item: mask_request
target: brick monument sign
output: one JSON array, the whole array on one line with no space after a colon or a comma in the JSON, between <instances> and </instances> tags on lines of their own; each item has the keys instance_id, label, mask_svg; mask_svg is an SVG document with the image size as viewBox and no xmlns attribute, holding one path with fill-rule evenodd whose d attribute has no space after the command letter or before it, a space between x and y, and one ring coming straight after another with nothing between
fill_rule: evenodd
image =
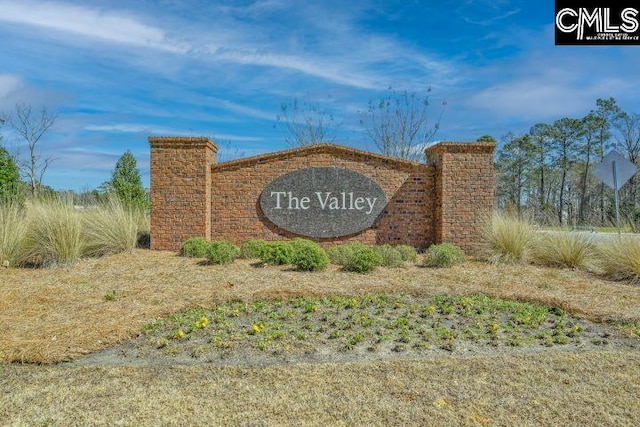
<instances>
[{"instance_id":1,"label":"brick monument sign","mask_svg":"<svg viewBox=\"0 0 640 427\"><path fill-rule=\"evenodd\" d=\"M443 142L426 149L427 163L423 164L331 144L314 145L220 163L216 162L217 146L205 137L150 137L151 155L151 250L177 250L187 238L198 236L211 240L226 239L238 245L250 239L279 240L303 237L320 242L323 246L354 241L370 244L406 244L423 249L434 243L450 242L472 252L479 245L481 229L492 209L494 181L493 158L494 143L463 143Z\"/></svg>"}]
</instances>

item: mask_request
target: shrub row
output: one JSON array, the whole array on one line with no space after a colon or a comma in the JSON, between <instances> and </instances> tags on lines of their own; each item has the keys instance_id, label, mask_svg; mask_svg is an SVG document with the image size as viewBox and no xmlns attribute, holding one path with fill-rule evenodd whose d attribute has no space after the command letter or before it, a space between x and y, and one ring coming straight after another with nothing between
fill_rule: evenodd
<instances>
[{"instance_id":1,"label":"shrub row","mask_svg":"<svg viewBox=\"0 0 640 427\"><path fill-rule=\"evenodd\" d=\"M107 203L80 211L74 209L72 205L59 200L29 200L23 206L8 201L0 205L0 262L5 265L15 266L24 265L46 266L72 264L83 256L98 256L135 249L139 231L148 230L148 219L145 213L125 208L116 198L112 198Z\"/></svg>"},{"instance_id":2,"label":"shrub row","mask_svg":"<svg viewBox=\"0 0 640 427\"><path fill-rule=\"evenodd\" d=\"M494 262L521 263L530 263L547 266L574 268L586 268L616 280L629 280L640 283L640 239L630 236L614 237L596 242L591 235L583 233L569 233L537 232L534 225L527 220L510 215L495 213L485 229L483 235L485 240L488 259Z\"/></svg>"},{"instance_id":3,"label":"shrub row","mask_svg":"<svg viewBox=\"0 0 640 427\"><path fill-rule=\"evenodd\" d=\"M401 245L397 246L385 245L370 247L360 243L350 243L334 246L326 251L318 244L310 240L298 238L291 241L279 241L267 242L263 240L251 240L244 243L238 248L228 242L218 241L209 243L201 237L195 237L187 240L183 245L180 252L184 256L207 258L211 264L229 263L239 256L246 259L259 259L263 264L278 265L292 265L297 269L303 271L315 271L324 269L330 263L342 266L347 271L363 273L370 271L378 266L401 267L407 262L416 262L418 254L415 248L407 245ZM450 245L434 245L428 251L425 265L437 267L448 267L464 259L464 254L460 249Z\"/></svg>"}]
</instances>

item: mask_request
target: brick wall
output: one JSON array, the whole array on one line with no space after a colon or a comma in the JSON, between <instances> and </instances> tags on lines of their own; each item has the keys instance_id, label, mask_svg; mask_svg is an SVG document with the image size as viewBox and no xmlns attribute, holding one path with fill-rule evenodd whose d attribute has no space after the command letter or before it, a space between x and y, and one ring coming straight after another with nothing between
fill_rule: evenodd
<instances>
[{"instance_id":1,"label":"brick wall","mask_svg":"<svg viewBox=\"0 0 640 427\"><path fill-rule=\"evenodd\" d=\"M375 181L387 195L388 206L371 228L350 236L318 240L325 246L348 241L357 241L368 244L409 244L422 249L433 243L448 241L469 250L477 246L481 216L491 210L493 194L492 144L441 143L428 150L429 164L419 164L335 145L325 144L299 148L217 164L215 160L216 146L205 138L151 137L151 249L177 250L187 237L202 236L212 240L226 239L238 244L253 238L269 240L289 239L297 236L279 228L263 216L259 204L259 197L265 186L276 178L294 170L315 167L338 167L353 170Z\"/></svg>"},{"instance_id":2,"label":"brick wall","mask_svg":"<svg viewBox=\"0 0 640 427\"><path fill-rule=\"evenodd\" d=\"M150 137L151 157L151 188L150 195L151 249L162 250L177 250L185 239L194 236L211 236L211 165L215 163L217 148L208 138L198 137Z\"/></svg>"},{"instance_id":3,"label":"brick wall","mask_svg":"<svg viewBox=\"0 0 640 427\"><path fill-rule=\"evenodd\" d=\"M472 252L478 249L482 229L492 210L494 193L494 186L493 151L496 143L457 143L443 142L427 149L426 154L429 162L435 169L435 238L437 242L448 242Z\"/></svg>"}]
</instances>

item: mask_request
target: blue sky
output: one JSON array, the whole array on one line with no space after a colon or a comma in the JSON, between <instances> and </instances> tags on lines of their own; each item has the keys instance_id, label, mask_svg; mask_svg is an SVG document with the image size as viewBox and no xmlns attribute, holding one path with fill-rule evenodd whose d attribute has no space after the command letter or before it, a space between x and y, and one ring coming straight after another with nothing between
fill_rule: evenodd
<instances>
[{"instance_id":1,"label":"blue sky","mask_svg":"<svg viewBox=\"0 0 640 427\"><path fill-rule=\"evenodd\" d=\"M564 116L581 117L595 107L596 98L614 96L625 111L640 112L640 47L554 46L552 0L385 1L371 0L242 0L234 1L174 0L82 1L0 0L0 111L10 111L17 101L58 111L56 126L41 143L43 154L56 157L43 182L57 189L92 189L107 179L118 158L127 148L135 154L146 186L149 181L149 135L209 136L219 143L221 158L257 154L287 148L276 118L282 103L298 99L321 105L341 124L336 142L375 151L360 129L358 111L365 110L369 100L381 98L389 86L422 94L431 87L431 114L435 118L444 99L447 103L436 140L469 141L488 133L498 138L507 132L523 132L538 121L549 122ZM6 147L20 149L13 135L2 128Z\"/></svg>"}]
</instances>

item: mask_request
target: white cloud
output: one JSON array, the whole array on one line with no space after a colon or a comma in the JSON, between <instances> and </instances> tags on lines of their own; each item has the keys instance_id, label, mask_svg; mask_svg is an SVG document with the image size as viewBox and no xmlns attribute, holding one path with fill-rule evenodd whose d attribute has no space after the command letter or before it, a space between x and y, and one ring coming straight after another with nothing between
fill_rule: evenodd
<instances>
[{"instance_id":1,"label":"white cloud","mask_svg":"<svg viewBox=\"0 0 640 427\"><path fill-rule=\"evenodd\" d=\"M0 99L7 97L11 93L20 87L21 81L19 77L15 75L7 74L0 74Z\"/></svg>"},{"instance_id":2,"label":"white cloud","mask_svg":"<svg viewBox=\"0 0 640 427\"><path fill-rule=\"evenodd\" d=\"M16 24L34 26L106 41L138 46L144 46L174 52L182 51L179 47L168 43L164 31L158 28L147 25L132 17L117 13L84 6L79 6L62 3L38 1L20 1L20 2L0 0L0 21Z\"/></svg>"}]
</instances>

